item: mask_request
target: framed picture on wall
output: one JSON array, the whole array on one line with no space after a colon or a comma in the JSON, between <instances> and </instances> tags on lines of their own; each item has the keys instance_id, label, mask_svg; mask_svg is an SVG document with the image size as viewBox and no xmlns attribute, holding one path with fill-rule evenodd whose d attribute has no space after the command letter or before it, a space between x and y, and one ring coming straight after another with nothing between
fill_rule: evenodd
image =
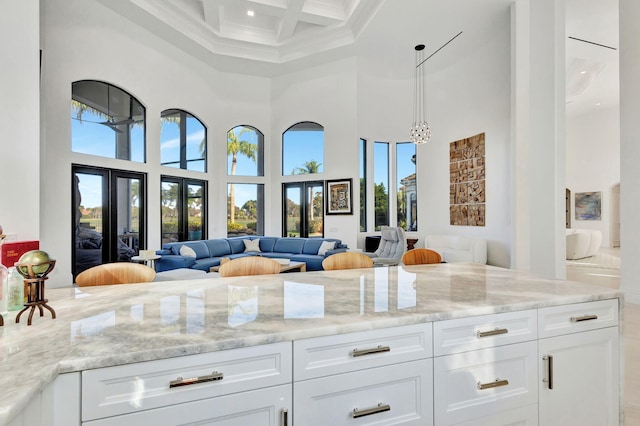
<instances>
[{"instance_id":1,"label":"framed picture on wall","mask_svg":"<svg viewBox=\"0 0 640 426\"><path fill-rule=\"evenodd\" d=\"M343 179L339 180L326 180L326 214L344 214L348 215L353 214L352 205L352 179Z\"/></svg>"}]
</instances>

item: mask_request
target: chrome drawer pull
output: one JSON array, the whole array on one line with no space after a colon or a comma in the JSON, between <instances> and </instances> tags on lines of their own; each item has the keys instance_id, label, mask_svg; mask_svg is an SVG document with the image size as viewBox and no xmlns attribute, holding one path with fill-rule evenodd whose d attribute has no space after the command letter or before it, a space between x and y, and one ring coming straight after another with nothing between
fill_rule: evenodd
<instances>
[{"instance_id":1,"label":"chrome drawer pull","mask_svg":"<svg viewBox=\"0 0 640 426\"><path fill-rule=\"evenodd\" d=\"M548 355L543 357L543 361L544 360L548 362L548 373L547 378L543 379L543 382L545 382L548 384L548 388L549 390L553 390L553 357L552 355Z\"/></svg>"},{"instance_id":2,"label":"chrome drawer pull","mask_svg":"<svg viewBox=\"0 0 640 426\"><path fill-rule=\"evenodd\" d=\"M357 357L372 354L386 352L390 352L390 348L389 346L385 346L379 345L378 347L374 348L360 350L358 349L353 349L352 352L352 357Z\"/></svg>"},{"instance_id":3,"label":"chrome drawer pull","mask_svg":"<svg viewBox=\"0 0 640 426\"><path fill-rule=\"evenodd\" d=\"M570 318L571 322L579 322L583 321L594 320L598 319L598 316L594 314L590 315L585 315L578 317L572 317Z\"/></svg>"},{"instance_id":4,"label":"chrome drawer pull","mask_svg":"<svg viewBox=\"0 0 640 426\"><path fill-rule=\"evenodd\" d=\"M171 388L201 383L222 380L225 374L214 371L212 374L203 376L188 378L184 379L183 377L179 377L175 380L171 381L169 387Z\"/></svg>"},{"instance_id":5,"label":"chrome drawer pull","mask_svg":"<svg viewBox=\"0 0 640 426\"><path fill-rule=\"evenodd\" d=\"M493 336L497 335L506 334L508 333L508 329L504 328L496 328L496 329L488 331L477 331L476 334L478 338Z\"/></svg>"},{"instance_id":6,"label":"chrome drawer pull","mask_svg":"<svg viewBox=\"0 0 640 426\"><path fill-rule=\"evenodd\" d=\"M381 401L376 407L367 409L361 411L356 408L354 408L352 414L353 418L357 418L365 416L379 413L383 412L390 411L390 405L386 404L382 405Z\"/></svg>"},{"instance_id":7,"label":"chrome drawer pull","mask_svg":"<svg viewBox=\"0 0 640 426\"><path fill-rule=\"evenodd\" d=\"M286 409L282 409L281 412L281 425L284 426L288 426L288 410Z\"/></svg>"},{"instance_id":8,"label":"chrome drawer pull","mask_svg":"<svg viewBox=\"0 0 640 426\"><path fill-rule=\"evenodd\" d=\"M503 386L507 386L509 383L509 381L505 379L506 380L501 380L498 378L493 382L485 383L477 382L477 387L479 390L483 390L490 389Z\"/></svg>"}]
</instances>

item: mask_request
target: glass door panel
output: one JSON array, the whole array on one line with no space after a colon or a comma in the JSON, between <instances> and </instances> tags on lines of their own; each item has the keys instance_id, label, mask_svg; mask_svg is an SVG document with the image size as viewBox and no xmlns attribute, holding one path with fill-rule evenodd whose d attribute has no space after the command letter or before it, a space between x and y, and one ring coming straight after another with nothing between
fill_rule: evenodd
<instances>
[{"instance_id":1,"label":"glass door panel","mask_svg":"<svg viewBox=\"0 0 640 426\"><path fill-rule=\"evenodd\" d=\"M176 182L163 181L161 185L161 198L162 244L182 240L179 234L178 217L178 202L180 189L180 185Z\"/></svg>"},{"instance_id":2,"label":"glass door panel","mask_svg":"<svg viewBox=\"0 0 640 426\"><path fill-rule=\"evenodd\" d=\"M140 245L140 196L141 180L138 178L132 178L116 176L115 181L116 214L117 246L117 261L129 261L132 256L139 253Z\"/></svg>"},{"instance_id":3,"label":"glass door panel","mask_svg":"<svg viewBox=\"0 0 640 426\"><path fill-rule=\"evenodd\" d=\"M203 233L203 220L202 222L204 204L203 199L204 185L190 183L187 187L188 209L187 208L188 217L187 221L188 225L189 240L201 240Z\"/></svg>"},{"instance_id":4,"label":"glass door panel","mask_svg":"<svg viewBox=\"0 0 640 426\"><path fill-rule=\"evenodd\" d=\"M103 220L106 209L104 203L105 193L104 174L74 173L74 188L72 197L74 210L74 276L89 268L103 263L103 252L104 248L103 241Z\"/></svg>"},{"instance_id":5,"label":"glass door panel","mask_svg":"<svg viewBox=\"0 0 640 426\"><path fill-rule=\"evenodd\" d=\"M296 184L285 184L284 194L285 206L285 228L282 236L291 237L299 237L301 230L301 216L302 194L300 185Z\"/></svg>"},{"instance_id":6,"label":"glass door panel","mask_svg":"<svg viewBox=\"0 0 640 426\"><path fill-rule=\"evenodd\" d=\"M306 209L307 215L306 219L308 224L307 231L307 237L323 237L323 210L324 206L323 187L323 183L314 182L316 183L310 183L306 185Z\"/></svg>"}]
</instances>

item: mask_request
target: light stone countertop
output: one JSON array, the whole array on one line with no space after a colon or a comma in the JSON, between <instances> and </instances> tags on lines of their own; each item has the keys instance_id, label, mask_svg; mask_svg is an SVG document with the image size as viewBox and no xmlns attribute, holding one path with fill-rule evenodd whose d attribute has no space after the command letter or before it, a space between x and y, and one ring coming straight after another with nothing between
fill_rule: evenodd
<instances>
[{"instance_id":1,"label":"light stone countertop","mask_svg":"<svg viewBox=\"0 0 640 426\"><path fill-rule=\"evenodd\" d=\"M245 277L201 279L188 281L169 281L147 284L55 289L46 290L46 296L58 315L54 320L46 309L43 317L34 314L32 326L26 326L28 311L16 325L14 311L5 320L5 326L0 328L0 381L3 394L0 404L0 424L6 424L25 408L28 401L61 373L199 353L313 337L471 316L622 297L621 291L572 282L551 280L511 270L480 265L455 263L431 265L387 267L356 270L326 271Z\"/></svg>"}]
</instances>

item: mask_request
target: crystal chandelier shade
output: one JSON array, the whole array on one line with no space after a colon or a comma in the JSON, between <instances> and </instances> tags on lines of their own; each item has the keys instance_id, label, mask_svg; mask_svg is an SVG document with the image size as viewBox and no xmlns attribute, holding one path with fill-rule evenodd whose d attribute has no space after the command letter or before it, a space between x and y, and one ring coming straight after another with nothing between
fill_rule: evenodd
<instances>
[{"instance_id":1,"label":"crystal chandelier shade","mask_svg":"<svg viewBox=\"0 0 640 426\"><path fill-rule=\"evenodd\" d=\"M414 84L414 92L413 121L409 132L410 141L416 144L424 144L430 141L431 135L431 130L427 121L426 114L426 98L425 89L424 68L422 67L424 60L424 45L420 44L415 46L416 56L416 60Z\"/></svg>"}]
</instances>

